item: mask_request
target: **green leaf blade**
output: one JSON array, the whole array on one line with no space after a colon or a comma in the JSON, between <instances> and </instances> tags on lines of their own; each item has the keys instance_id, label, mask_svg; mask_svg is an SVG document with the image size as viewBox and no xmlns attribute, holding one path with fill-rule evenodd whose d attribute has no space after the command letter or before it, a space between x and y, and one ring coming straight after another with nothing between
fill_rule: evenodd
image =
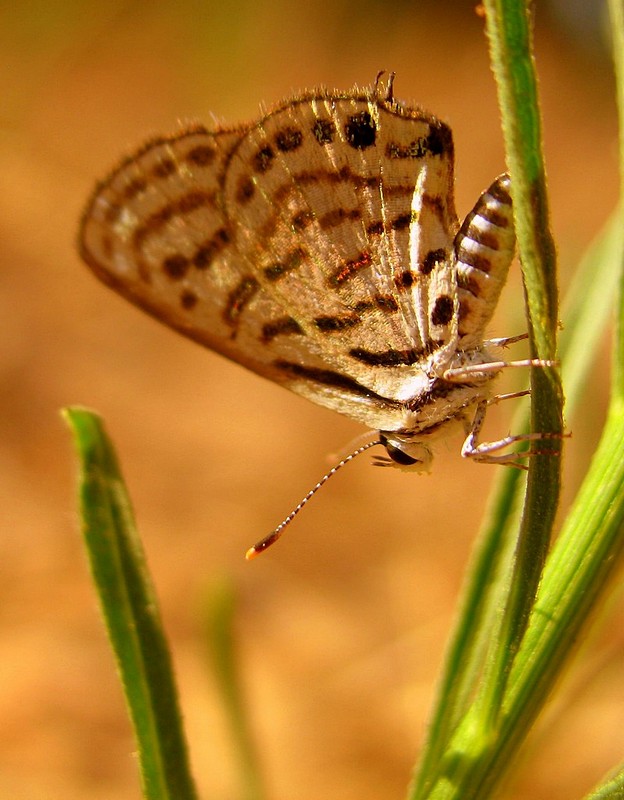
<instances>
[{"instance_id":1,"label":"green leaf blade","mask_svg":"<svg viewBox=\"0 0 624 800\"><path fill-rule=\"evenodd\" d=\"M137 742L144 796L150 800L196 800L197 795L189 770L186 744L183 735L172 665L158 610L158 606L135 525L130 502L113 448L97 415L79 407L64 410L64 416L72 431L81 466L80 487L80 508L84 540L108 635L114 652Z\"/></svg>"}]
</instances>

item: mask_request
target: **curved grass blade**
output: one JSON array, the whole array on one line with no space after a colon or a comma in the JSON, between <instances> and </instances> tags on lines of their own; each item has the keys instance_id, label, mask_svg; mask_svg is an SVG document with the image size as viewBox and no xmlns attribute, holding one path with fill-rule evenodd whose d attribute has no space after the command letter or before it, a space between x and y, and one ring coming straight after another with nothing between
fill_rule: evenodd
<instances>
[{"instance_id":1,"label":"curved grass blade","mask_svg":"<svg viewBox=\"0 0 624 800\"><path fill-rule=\"evenodd\" d=\"M154 590L147 569L143 551L136 529L130 502L112 445L98 416L87 410L74 407L63 410L63 414L73 433L81 467L79 496L82 528L91 571L98 595L108 635L113 649L137 743L143 794L149 800L197 800L197 795L189 769L186 743L184 739L171 659L164 634Z\"/></svg>"}]
</instances>

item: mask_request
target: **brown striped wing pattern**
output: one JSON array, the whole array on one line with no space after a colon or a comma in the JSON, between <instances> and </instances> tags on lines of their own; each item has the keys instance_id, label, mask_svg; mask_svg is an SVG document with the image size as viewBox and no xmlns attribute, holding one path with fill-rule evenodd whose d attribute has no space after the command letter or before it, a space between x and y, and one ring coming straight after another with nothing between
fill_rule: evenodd
<instances>
[{"instance_id":1,"label":"brown striped wing pattern","mask_svg":"<svg viewBox=\"0 0 624 800\"><path fill-rule=\"evenodd\" d=\"M450 128L430 114L383 96L375 89L341 93L321 90L285 102L253 124L211 131L199 127L151 142L121 164L95 191L84 215L80 235L80 253L99 278L158 319L204 345L317 402L383 431L405 428L404 404L429 392L436 353L442 368L454 365L459 348L479 349L513 253L513 233L505 180L492 184L493 201L481 200L460 230L453 199L453 146ZM486 218L495 200L503 208L497 235L488 234Z\"/></svg>"}]
</instances>

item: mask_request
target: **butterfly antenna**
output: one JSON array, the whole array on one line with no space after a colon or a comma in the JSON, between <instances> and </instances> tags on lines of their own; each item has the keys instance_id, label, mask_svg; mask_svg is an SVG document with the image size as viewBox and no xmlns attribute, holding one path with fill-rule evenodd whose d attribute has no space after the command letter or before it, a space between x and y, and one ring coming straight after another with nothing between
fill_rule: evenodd
<instances>
[{"instance_id":1,"label":"butterfly antenna","mask_svg":"<svg viewBox=\"0 0 624 800\"><path fill-rule=\"evenodd\" d=\"M355 458L374 446L383 444L382 440L374 440L366 443L355 450L343 458L322 477L319 481L303 498L284 520L267 536L246 551L246 557L248 560L254 558L263 552L280 538L286 528L295 517L323 485L339 470Z\"/></svg>"}]
</instances>

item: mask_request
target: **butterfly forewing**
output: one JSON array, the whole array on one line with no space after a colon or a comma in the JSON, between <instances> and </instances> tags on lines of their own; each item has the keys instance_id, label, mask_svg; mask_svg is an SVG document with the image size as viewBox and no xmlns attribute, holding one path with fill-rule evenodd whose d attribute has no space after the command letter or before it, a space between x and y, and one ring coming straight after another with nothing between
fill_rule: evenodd
<instances>
[{"instance_id":1,"label":"butterfly forewing","mask_svg":"<svg viewBox=\"0 0 624 800\"><path fill-rule=\"evenodd\" d=\"M453 147L450 129L428 113L395 102L374 89L344 93L320 91L288 101L253 124L211 132L200 128L151 143L125 162L97 188L81 224L81 253L100 278L168 325L289 388L380 430L400 429L404 424L404 401L417 397L429 386L428 360L436 352L441 371L452 362L460 333L478 340L491 312L488 294L496 294L508 268L495 269L493 282L468 254L470 234L482 218L478 216L459 233L453 198ZM455 260L463 271L458 287Z\"/></svg>"}]
</instances>

